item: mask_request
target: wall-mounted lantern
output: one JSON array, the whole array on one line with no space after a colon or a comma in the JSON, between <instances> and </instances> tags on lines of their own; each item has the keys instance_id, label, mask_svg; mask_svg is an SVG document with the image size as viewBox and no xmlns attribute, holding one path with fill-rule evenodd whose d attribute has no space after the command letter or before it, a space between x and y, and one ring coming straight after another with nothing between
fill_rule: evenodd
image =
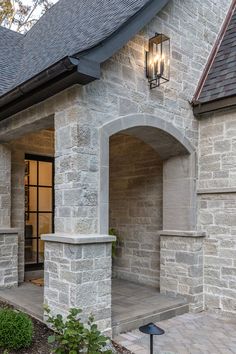
<instances>
[{"instance_id":1,"label":"wall-mounted lantern","mask_svg":"<svg viewBox=\"0 0 236 354\"><path fill-rule=\"evenodd\" d=\"M149 39L149 50L146 54L146 73L148 80L151 89L159 86L163 83L169 81L170 77L170 38L163 34L156 33L155 36Z\"/></svg>"}]
</instances>

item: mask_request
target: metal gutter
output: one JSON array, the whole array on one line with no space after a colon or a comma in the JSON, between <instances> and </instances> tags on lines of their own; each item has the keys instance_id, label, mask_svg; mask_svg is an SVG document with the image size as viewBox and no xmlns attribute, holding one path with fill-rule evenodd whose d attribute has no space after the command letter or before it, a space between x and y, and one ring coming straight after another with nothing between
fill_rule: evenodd
<instances>
[{"instance_id":1,"label":"metal gutter","mask_svg":"<svg viewBox=\"0 0 236 354\"><path fill-rule=\"evenodd\" d=\"M100 64L87 60L86 61L82 58L78 59L71 57L66 57L43 72L17 87L11 91L0 97L0 120L2 120L50 97L63 90L77 83L83 85L84 85L100 77Z\"/></svg>"},{"instance_id":2,"label":"metal gutter","mask_svg":"<svg viewBox=\"0 0 236 354\"><path fill-rule=\"evenodd\" d=\"M236 96L232 96L212 101L203 103L193 104L193 112L197 119L198 118L202 118L208 114L225 110L229 110L236 107Z\"/></svg>"},{"instance_id":3,"label":"metal gutter","mask_svg":"<svg viewBox=\"0 0 236 354\"><path fill-rule=\"evenodd\" d=\"M40 85L46 82L50 79L52 79L61 74L72 70L78 65L78 59L76 59L69 57L67 57L62 60L36 76L18 86L0 97L0 107L5 104L25 94Z\"/></svg>"}]
</instances>

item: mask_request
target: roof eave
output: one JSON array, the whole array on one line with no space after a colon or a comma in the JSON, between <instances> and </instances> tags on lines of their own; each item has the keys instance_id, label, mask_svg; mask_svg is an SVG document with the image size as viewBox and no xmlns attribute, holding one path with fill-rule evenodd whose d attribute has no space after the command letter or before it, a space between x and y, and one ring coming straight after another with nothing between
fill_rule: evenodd
<instances>
[{"instance_id":1,"label":"roof eave","mask_svg":"<svg viewBox=\"0 0 236 354\"><path fill-rule=\"evenodd\" d=\"M82 59L79 60L71 57L67 57L62 60L43 72L14 89L0 98L0 120L2 120L36 104L54 95L75 84L79 84L84 85L97 79L100 77L100 65L91 61Z\"/></svg>"},{"instance_id":2,"label":"roof eave","mask_svg":"<svg viewBox=\"0 0 236 354\"><path fill-rule=\"evenodd\" d=\"M210 114L217 112L234 108L236 108L236 94L232 96L226 97L212 101L204 102L193 102L192 104L193 108L193 112L195 116L195 117L200 119L205 117Z\"/></svg>"}]
</instances>

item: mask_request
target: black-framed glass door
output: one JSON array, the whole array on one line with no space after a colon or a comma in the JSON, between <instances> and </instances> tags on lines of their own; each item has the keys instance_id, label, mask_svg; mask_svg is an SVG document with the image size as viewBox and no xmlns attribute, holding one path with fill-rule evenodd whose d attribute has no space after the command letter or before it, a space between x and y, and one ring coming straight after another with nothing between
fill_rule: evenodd
<instances>
[{"instance_id":1,"label":"black-framed glass door","mask_svg":"<svg viewBox=\"0 0 236 354\"><path fill-rule=\"evenodd\" d=\"M50 157L26 154L25 157L25 266L26 270L33 269L42 269L44 261L44 243L40 238L41 234L50 233L54 233L54 159Z\"/></svg>"}]
</instances>

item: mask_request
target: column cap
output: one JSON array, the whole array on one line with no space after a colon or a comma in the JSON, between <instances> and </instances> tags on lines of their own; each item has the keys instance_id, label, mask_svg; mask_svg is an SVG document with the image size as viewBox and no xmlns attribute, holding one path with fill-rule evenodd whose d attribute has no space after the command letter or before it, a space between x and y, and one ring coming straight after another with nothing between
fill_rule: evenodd
<instances>
[{"instance_id":1,"label":"column cap","mask_svg":"<svg viewBox=\"0 0 236 354\"><path fill-rule=\"evenodd\" d=\"M110 243L116 241L116 237L114 236L109 235L91 234L80 234L60 233L54 233L52 234L45 234L41 235L41 240L49 242L54 242L70 244L85 244L104 243Z\"/></svg>"},{"instance_id":2,"label":"column cap","mask_svg":"<svg viewBox=\"0 0 236 354\"><path fill-rule=\"evenodd\" d=\"M182 230L163 230L159 231L159 233L160 236L178 237L189 237L193 238L206 237L206 232L194 230L190 231Z\"/></svg>"},{"instance_id":3,"label":"column cap","mask_svg":"<svg viewBox=\"0 0 236 354\"><path fill-rule=\"evenodd\" d=\"M10 228L4 227L6 228L0 228L0 235L7 234L18 234L20 230L17 228Z\"/></svg>"}]
</instances>

